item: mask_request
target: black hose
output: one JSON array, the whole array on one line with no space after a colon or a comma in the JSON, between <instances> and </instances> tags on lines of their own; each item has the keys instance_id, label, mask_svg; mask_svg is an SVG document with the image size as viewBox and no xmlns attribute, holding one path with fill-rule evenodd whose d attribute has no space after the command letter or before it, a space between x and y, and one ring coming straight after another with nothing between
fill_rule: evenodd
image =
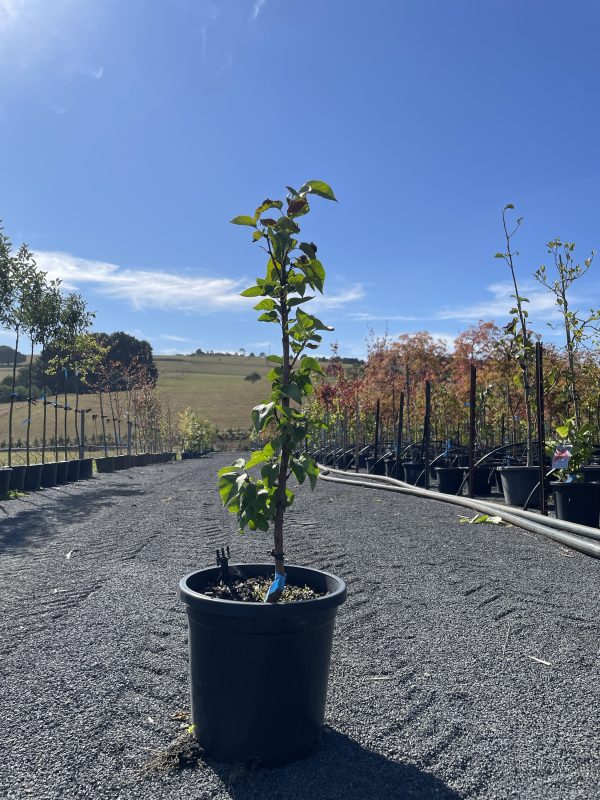
<instances>
[{"instance_id":1,"label":"black hose","mask_svg":"<svg viewBox=\"0 0 600 800\"><path fill-rule=\"evenodd\" d=\"M398 492L469 508L482 513L498 516L504 521L521 528L554 540L565 546L596 558L600 558L600 545L590 539L600 540L600 530L577 524L546 517L541 518L537 514L519 509L507 511L505 507L492 503L425 490L385 476L375 476L361 475L359 480L342 472L343 477L330 473L341 472L320 466L319 476L322 480Z\"/></svg>"}]
</instances>

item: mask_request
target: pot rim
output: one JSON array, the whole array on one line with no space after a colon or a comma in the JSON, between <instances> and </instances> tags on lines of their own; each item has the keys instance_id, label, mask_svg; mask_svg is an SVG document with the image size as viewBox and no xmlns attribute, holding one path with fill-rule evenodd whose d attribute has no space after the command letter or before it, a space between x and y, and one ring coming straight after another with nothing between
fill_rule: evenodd
<instances>
[{"instance_id":1,"label":"pot rim","mask_svg":"<svg viewBox=\"0 0 600 800\"><path fill-rule=\"evenodd\" d=\"M206 567L187 574L180 581L178 587L178 598L189 606L209 613L234 617L246 617L260 615L263 619L284 616L296 617L307 613L324 611L338 606L346 601L347 587L345 581L332 573L304 566L290 564L285 567L292 573L297 571L324 576L328 583L334 584L335 588L326 595L308 600L301 600L290 603L245 602L210 597L188 587L188 580L201 573L206 573L207 579L211 577L210 573L214 573L215 578L218 574L221 568L217 566ZM275 567L269 563L230 563L231 567L272 571Z\"/></svg>"}]
</instances>

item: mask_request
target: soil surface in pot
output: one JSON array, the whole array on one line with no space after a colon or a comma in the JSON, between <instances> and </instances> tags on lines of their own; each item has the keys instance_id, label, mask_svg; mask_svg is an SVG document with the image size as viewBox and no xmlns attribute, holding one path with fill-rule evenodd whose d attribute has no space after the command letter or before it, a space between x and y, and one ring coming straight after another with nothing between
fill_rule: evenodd
<instances>
[{"instance_id":1,"label":"soil surface in pot","mask_svg":"<svg viewBox=\"0 0 600 800\"><path fill-rule=\"evenodd\" d=\"M266 594L271 584L271 579L261 578L247 578L242 580L235 580L228 584L221 582L208 585L202 593L207 596L219 599L232 600L243 602L263 602ZM324 596L326 592L318 592L307 586L296 586L287 584L279 602L286 603L304 600L309 600Z\"/></svg>"}]
</instances>

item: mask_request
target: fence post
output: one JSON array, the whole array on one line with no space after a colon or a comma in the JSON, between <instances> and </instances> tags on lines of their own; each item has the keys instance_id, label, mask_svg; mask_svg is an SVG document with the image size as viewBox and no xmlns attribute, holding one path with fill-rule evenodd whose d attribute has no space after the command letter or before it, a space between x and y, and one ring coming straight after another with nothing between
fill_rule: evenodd
<instances>
[{"instance_id":1,"label":"fence post","mask_svg":"<svg viewBox=\"0 0 600 800\"><path fill-rule=\"evenodd\" d=\"M375 429L374 446L374 455L373 470L375 469L375 465L378 459L379 436L380 416L380 401L378 398L376 405Z\"/></svg>"},{"instance_id":2,"label":"fence post","mask_svg":"<svg viewBox=\"0 0 600 800\"><path fill-rule=\"evenodd\" d=\"M81 410L78 412L80 415L80 426L79 437L78 458L82 461L85 457L85 410Z\"/></svg>"},{"instance_id":3,"label":"fence post","mask_svg":"<svg viewBox=\"0 0 600 800\"><path fill-rule=\"evenodd\" d=\"M545 450L544 398L543 369L543 348L541 342L536 342L535 347L535 369L536 373L535 380L536 385L538 441L539 475L539 490L540 508L542 515L547 516L547 511L545 487L545 466L544 462Z\"/></svg>"},{"instance_id":4,"label":"fence post","mask_svg":"<svg viewBox=\"0 0 600 800\"><path fill-rule=\"evenodd\" d=\"M402 479L400 470L401 466L402 444L404 408L404 392L400 392L398 424L396 448L396 456L394 476L397 479Z\"/></svg>"},{"instance_id":5,"label":"fence post","mask_svg":"<svg viewBox=\"0 0 600 800\"><path fill-rule=\"evenodd\" d=\"M425 386L425 409L424 432L424 457L425 479L425 488L429 490L430 482L429 468L430 460L430 424L431 402L431 388L430 381L426 379Z\"/></svg>"},{"instance_id":6,"label":"fence post","mask_svg":"<svg viewBox=\"0 0 600 800\"><path fill-rule=\"evenodd\" d=\"M476 369L475 365L471 365L470 376L470 400L469 429L470 433L469 442L469 455L468 478L468 494L470 498L474 498L474 474L475 452L476 416Z\"/></svg>"}]
</instances>

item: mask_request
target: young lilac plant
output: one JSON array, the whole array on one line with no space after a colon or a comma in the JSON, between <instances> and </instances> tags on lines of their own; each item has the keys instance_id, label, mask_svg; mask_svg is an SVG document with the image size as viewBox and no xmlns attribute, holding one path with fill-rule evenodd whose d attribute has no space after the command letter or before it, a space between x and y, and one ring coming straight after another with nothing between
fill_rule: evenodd
<instances>
[{"instance_id":1,"label":"young lilac plant","mask_svg":"<svg viewBox=\"0 0 600 800\"><path fill-rule=\"evenodd\" d=\"M303 353L318 348L322 338L319 332L334 330L300 307L315 297L306 291L323 293L325 273L314 243L299 240L300 228L296 220L310 212L308 198L312 195L335 201L333 190L323 181L309 181L298 190L289 187L285 201L265 199L252 216L236 216L231 223L253 228L252 242L260 242L268 257L265 276L243 292L241 296L263 298L253 307L260 312L259 321L278 325L281 338L281 355L269 355L268 360L274 364L267 377L271 384L271 394L268 400L251 411L255 433L270 435L270 440L247 461L241 459L219 471L219 489L223 505L236 514L241 529L267 531L273 523L275 578L265 597L265 602L278 602L284 590L286 577L284 562L284 515L295 495L287 485L292 473L300 485L308 478L312 490L317 482L318 470L314 459L298 450L314 425L302 409L303 400L313 393L312 375L322 373L318 360ZM260 467L260 477L251 474L250 470Z\"/></svg>"}]
</instances>

